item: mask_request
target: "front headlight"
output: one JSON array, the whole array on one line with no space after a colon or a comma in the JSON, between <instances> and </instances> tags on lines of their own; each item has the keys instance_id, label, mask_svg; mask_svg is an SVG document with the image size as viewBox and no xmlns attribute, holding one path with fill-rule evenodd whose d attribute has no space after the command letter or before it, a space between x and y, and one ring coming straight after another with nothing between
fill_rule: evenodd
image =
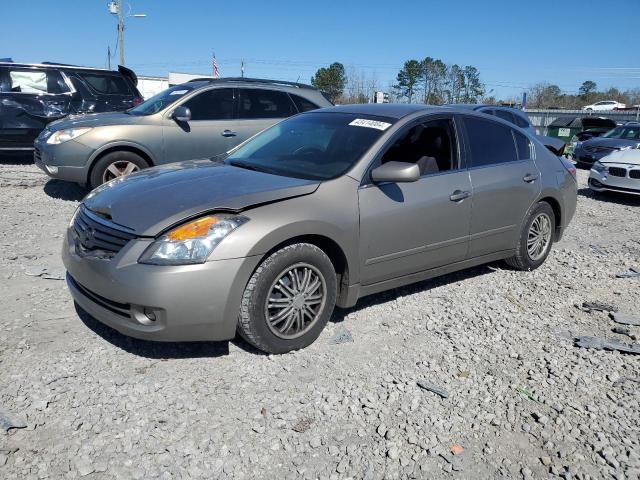
<instances>
[{"instance_id":1,"label":"front headlight","mask_svg":"<svg viewBox=\"0 0 640 480\"><path fill-rule=\"evenodd\" d=\"M600 173L606 171L607 169L607 167L598 161L596 161L592 166L592 168L591 169L596 171Z\"/></svg>"},{"instance_id":2,"label":"front headlight","mask_svg":"<svg viewBox=\"0 0 640 480\"><path fill-rule=\"evenodd\" d=\"M53 133L46 141L47 144L53 144L55 145L63 143L76 138L86 133L92 129L91 127L83 127L81 128L72 128L60 130Z\"/></svg>"},{"instance_id":3,"label":"front headlight","mask_svg":"<svg viewBox=\"0 0 640 480\"><path fill-rule=\"evenodd\" d=\"M235 229L246 223L249 219L240 215L230 215L220 214L202 217L175 228L157 239L143 254L139 259L139 263L161 265L179 265L204 263L217 245Z\"/></svg>"}]
</instances>

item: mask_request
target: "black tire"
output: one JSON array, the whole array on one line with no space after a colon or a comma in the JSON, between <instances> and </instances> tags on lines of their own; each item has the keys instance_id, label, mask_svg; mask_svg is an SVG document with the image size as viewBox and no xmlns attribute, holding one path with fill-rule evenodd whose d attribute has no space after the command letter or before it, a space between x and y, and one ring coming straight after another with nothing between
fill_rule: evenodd
<instances>
[{"instance_id":1,"label":"black tire","mask_svg":"<svg viewBox=\"0 0 640 480\"><path fill-rule=\"evenodd\" d=\"M515 254L513 257L506 259L506 263L510 266L519 270L530 271L535 269L542 265L548 256L552 246L555 233L556 220L553 210L549 204L545 202L540 202L533 206L528 215L526 220L523 224ZM546 216L550 223L550 236L548 242L539 256L532 257L529 251L528 246L529 235L534 221L541 216Z\"/></svg>"},{"instance_id":2,"label":"black tire","mask_svg":"<svg viewBox=\"0 0 640 480\"><path fill-rule=\"evenodd\" d=\"M258 349L269 353L280 354L306 347L315 341L332 315L335 305L337 293L337 282L335 269L329 257L319 248L311 244L299 243L284 247L269 256L260 264L248 282L243 295L238 324L238 331L243 338ZM272 313L267 308L267 298L272 296L274 289L282 289L275 284L292 268L306 268L320 279L324 296L308 326L301 329L298 336L294 338L283 338L283 331L276 335L277 326L270 326L266 315ZM301 313L302 323L305 318Z\"/></svg>"},{"instance_id":3,"label":"black tire","mask_svg":"<svg viewBox=\"0 0 640 480\"><path fill-rule=\"evenodd\" d=\"M115 151L105 155L95 163L91 171L89 181L91 188L95 188L110 179L104 177L108 175L107 171L111 165L125 165L128 163L135 165L136 171L144 169L150 166L145 159L135 153L127 151Z\"/></svg>"}]
</instances>

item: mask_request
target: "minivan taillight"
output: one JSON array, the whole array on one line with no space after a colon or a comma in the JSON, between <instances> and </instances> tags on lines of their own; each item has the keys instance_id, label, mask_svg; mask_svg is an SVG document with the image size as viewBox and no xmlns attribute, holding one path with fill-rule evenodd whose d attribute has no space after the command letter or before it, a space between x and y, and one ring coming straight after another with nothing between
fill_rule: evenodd
<instances>
[{"instance_id":1,"label":"minivan taillight","mask_svg":"<svg viewBox=\"0 0 640 480\"><path fill-rule=\"evenodd\" d=\"M561 156L562 157L559 157L563 165L576 180L577 172L575 165L565 157Z\"/></svg>"},{"instance_id":2,"label":"minivan taillight","mask_svg":"<svg viewBox=\"0 0 640 480\"><path fill-rule=\"evenodd\" d=\"M140 105L144 100L140 97L134 97L133 101L133 105L136 106Z\"/></svg>"}]
</instances>

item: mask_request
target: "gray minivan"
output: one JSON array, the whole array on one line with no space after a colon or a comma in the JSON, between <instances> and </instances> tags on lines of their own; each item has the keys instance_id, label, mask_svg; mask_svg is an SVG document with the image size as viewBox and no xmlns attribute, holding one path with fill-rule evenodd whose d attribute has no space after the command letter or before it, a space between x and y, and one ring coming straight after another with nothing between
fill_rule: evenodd
<instances>
[{"instance_id":1,"label":"gray minivan","mask_svg":"<svg viewBox=\"0 0 640 480\"><path fill-rule=\"evenodd\" d=\"M49 176L95 187L112 179L152 166L189 159L210 157L226 152L260 131L290 115L332 105L320 91L309 85L280 81L240 78L197 80L171 87L137 106L124 112L74 116L50 124L35 141L34 161Z\"/></svg>"}]
</instances>

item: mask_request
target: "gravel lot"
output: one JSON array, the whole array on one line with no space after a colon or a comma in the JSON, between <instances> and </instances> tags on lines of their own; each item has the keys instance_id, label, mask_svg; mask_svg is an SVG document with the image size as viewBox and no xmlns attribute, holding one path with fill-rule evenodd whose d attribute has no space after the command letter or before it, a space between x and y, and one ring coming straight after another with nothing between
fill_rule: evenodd
<instances>
[{"instance_id":1,"label":"gravel lot","mask_svg":"<svg viewBox=\"0 0 640 480\"><path fill-rule=\"evenodd\" d=\"M579 171L580 193L576 218L544 266L532 273L515 272L497 263L363 299L353 309L339 310L317 342L306 350L281 356L263 356L242 342L190 344L156 344L129 339L76 312L64 282L56 279L63 269L59 253L63 231L83 192L79 187L48 179L25 158L0 158L0 283L0 479L58 478L310 478L569 478L638 478L640 474L640 356L574 347L573 336L585 334L633 342L629 336L611 331L616 325L605 312L577 309L585 301L604 302L640 318L637 296L640 278L615 278L615 274L640 265L640 199L612 196L595 198L585 190L587 171ZM447 399L419 386L445 388ZM630 327L629 335L640 335L640 327ZM28 275L44 271L52 279Z\"/></svg>"}]
</instances>

